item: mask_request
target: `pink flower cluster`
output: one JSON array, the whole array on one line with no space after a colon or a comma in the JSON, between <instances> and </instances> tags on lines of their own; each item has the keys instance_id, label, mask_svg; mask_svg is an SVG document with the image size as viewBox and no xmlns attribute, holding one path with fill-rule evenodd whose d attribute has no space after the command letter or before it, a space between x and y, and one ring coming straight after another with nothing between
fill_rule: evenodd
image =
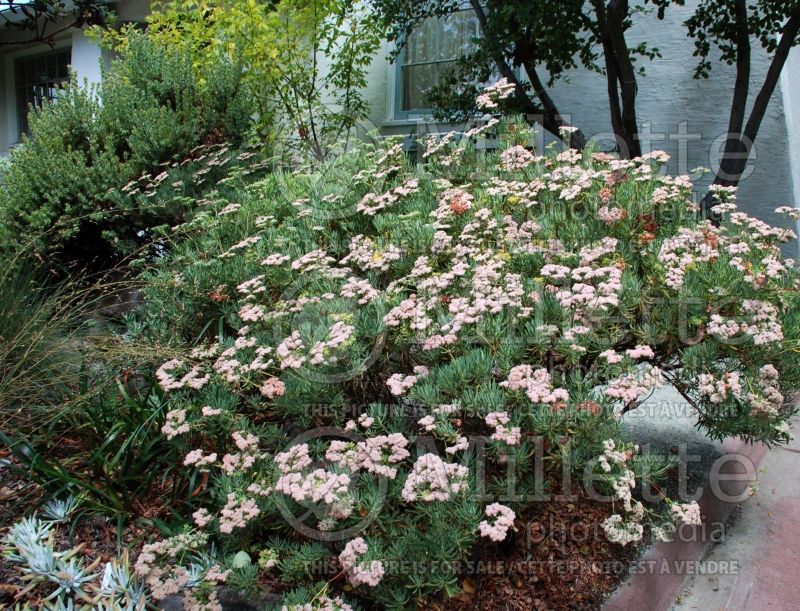
<instances>
[{"instance_id":1,"label":"pink flower cluster","mask_svg":"<svg viewBox=\"0 0 800 611\"><path fill-rule=\"evenodd\" d=\"M353 586L366 585L372 587L377 586L383 578L385 571L383 563L377 560L368 561L362 560L363 556L367 554L369 548L363 538L358 537L347 543L344 549L339 556L339 562L345 571L350 582Z\"/></svg>"},{"instance_id":2,"label":"pink flower cluster","mask_svg":"<svg viewBox=\"0 0 800 611\"><path fill-rule=\"evenodd\" d=\"M219 582L224 582L228 575L227 571L223 571L216 565L210 567L200 575L190 573L188 569L180 564L181 559L206 548L208 539L205 534L183 533L173 537L143 545L134 567L134 574L143 580L148 587L154 600L160 600L182 592L187 596L194 598L196 586L204 581L214 586ZM211 594L206 595L205 605L207 609L222 609L216 602L216 595L213 587Z\"/></svg>"},{"instance_id":3,"label":"pink flower cluster","mask_svg":"<svg viewBox=\"0 0 800 611\"><path fill-rule=\"evenodd\" d=\"M740 374L737 372L724 372L720 378L716 378L713 374L700 374L698 378L698 391L701 397L706 397L711 403L718 404L722 403L730 397L737 398L742 398L742 386Z\"/></svg>"},{"instance_id":4,"label":"pink flower cluster","mask_svg":"<svg viewBox=\"0 0 800 611\"><path fill-rule=\"evenodd\" d=\"M773 365L768 364L760 367L757 388L748 396L753 412L757 415L777 416L784 402L784 397L780 390L778 372Z\"/></svg>"},{"instance_id":5,"label":"pink flower cluster","mask_svg":"<svg viewBox=\"0 0 800 611\"><path fill-rule=\"evenodd\" d=\"M497 109L499 101L508 98L514 91L516 86L505 78L501 78L494 84L483 89L482 93L476 98L476 104L479 109L484 110Z\"/></svg>"},{"instance_id":6,"label":"pink flower cluster","mask_svg":"<svg viewBox=\"0 0 800 611\"><path fill-rule=\"evenodd\" d=\"M627 216L627 212L623 209L616 207L603 206L597 210L597 218L607 224L610 225L625 219Z\"/></svg>"},{"instance_id":7,"label":"pink flower cluster","mask_svg":"<svg viewBox=\"0 0 800 611\"><path fill-rule=\"evenodd\" d=\"M227 495L227 502L220 512L219 521L219 529L221 533L229 534L236 528L244 528L248 522L257 516L260 511L254 499L239 499L234 492Z\"/></svg>"},{"instance_id":8,"label":"pink flower cluster","mask_svg":"<svg viewBox=\"0 0 800 611\"><path fill-rule=\"evenodd\" d=\"M604 256L615 252L618 242L616 238L607 237L602 239L599 243L595 243L581 248L579 252L580 262L580 266L588 266Z\"/></svg>"},{"instance_id":9,"label":"pink flower cluster","mask_svg":"<svg viewBox=\"0 0 800 611\"><path fill-rule=\"evenodd\" d=\"M325 250L317 249L302 255L291 263L291 270L302 272L321 271L326 271L331 265L335 263L335 259L326 254Z\"/></svg>"},{"instance_id":10,"label":"pink flower cluster","mask_svg":"<svg viewBox=\"0 0 800 611\"><path fill-rule=\"evenodd\" d=\"M386 383L389 388L391 393L395 396L400 396L404 394L418 382L420 378L422 378L429 374L426 367L422 366L415 366L413 375L405 375L397 373L390 376Z\"/></svg>"},{"instance_id":11,"label":"pink flower cluster","mask_svg":"<svg viewBox=\"0 0 800 611\"><path fill-rule=\"evenodd\" d=\"M261 264L265 266L278 266L283 264L289 261L290 257L286 255L279 253L274 253L269 255L263 260L262 260Z\"/></svg>"},{"instance_id":12,"label":"pink flower cluster","mask_svg":"<svg viewBox=\"0 0 800 611\"><path fill-rule=\"evenodd\" d=\"M226 251L217 256L222 259L232 257L240 251L244 250L256 244L261 240L261 236L251 236L230 247L227 251Z\"/></svg>"},{"instance_id":13,"label":"pink flower cluster","mask_svg":"<svg viewBox=\"0 0 800 611\"><path fill-rule=\"evenodd\" d=\"M421 500L425 502L440 501L447 501L466 488L468 471L465 466L456 464L446 463L435 454L427 453L417 459L404 484L401 495L405 501L410 502Z\"/></svg>"},{"instance_id":14,"label":"pink flower cluster","mask_svg":"<svg viewBox=\"0 0 800 611\"><path fill-rule=\"evenodd\" d=\"M658 256L659 261L666 269L665 284L672 289L678 290L683 286L686 269L694 263L715 261L719 255L719 238L720 230L714 227L710 221L696 229L680 227L676 236L665 239L661 246Z\"/></svg>"},{"instance_id":15,"label":"pink flower cluster","mask_svg":"<svg viewBox=\"0 0 800 611\"><path fill-rule=\"evenodd\" d=\"M368 193L357 203L356 210L368 216L373 216L380 211L397 203L400 199L417 191L418 185L418 180L414 179L409 179L402 185L394 188L387 192L382 194Z\"/></svg>"},{"instance_id":16,"label":"pink flower cluster","mask_svg":"<svg viewBox=\"0 0 800 611\"><path fill-rule=\"evenodd\" d=\"M611 307L617 306L619 302L619 293L622 287L622 270L616 266L596 267L583 266L572 269L562 265L548 264L543 267L540 274L555 280L564 280L568 278L573 281L571 285L561 287L549 285L545 288L554 293L556 298L564 309L571 309L577 316L586 317L595 312L605 312ZM598 253L594 252L586 254L592 256Z\"/></svg>"},{"instance_id":17,"label":"pink flower cluster","mask_svg":"<svg viewBox=\"0 0 800 611\"><path fill-rule=\"evenodd\" d=\"M603 393L607 396L619 400L626 404L630 403L637 400L639 396L643 395L662 385L663 381L660 369L653 366L647 365L632 372L626 373L616 378L609 380L608 384Z\"/></svg>"},{"instance_id":18,"label":"pink flower cluster","mask_svg":"<svg viewBox=\"0 0 800 611\"><path fill-rule=\"evenodd\" d=\"M545 368L540 368L534 371L530 365L518 365L511 369L507 379L499 385L512 391L524 390L527 397L533 403L542 403L549 404L561 401L565 402L569 400L569 395L566 389L553 387L550 374Z\"/></svg>"},{"instance_id":19,"label":"pink flower cluster","mask_svg":"<svg viewBox=\"0 0 800 611\"><path fill-rule=\"evenodd\" d=\"M504 442L511 446L519 444L521 437L521 431L520 427L505 427L511 420L506 412L492 412L486 415L485 420L486 424L494 428L495 430L491 437L492 439Z\"/></svg>"},{"instance_id":20,"label":"pink flower cluster","mask_svg":"<svg viewBox=\"0 0 800 611\"><path fill-rule=\"evenodd\" d=\"M542 175L548 182L547 188L551 191L559 191L559 198L567 202L575 200L591 187L595 178L601 176L600 172L584 168L578 165L570 165L580 163L582 156L579 150L570 149L561 153L556 157L557 161L567 164L556 167L552 172Z\"/></svg>"},{"instance_id":21,"label":"pink flower cluster","mask_svg":"<svg viewBox=\"0 0 800 611\"><path fill-rule=\"evenodd\" d=\"M735 212L730 215L730 223L745 230L749 238L756 241L761 246L775 242L785 242L798 236L791 230L771 226L757 218L751 217L742 212Z\"/></svg>"},{"instance_id":22,"label":"pink flower cluster","mask_svg":"<svg viewBox=\"0 0 800 611\"><path fill-rule=\"evenodd\" d=\"M285 384L279 379L275 377L268 377L260 387L260 393L267 399L271 400L276 397L282 396L285 392L286 388Z\"/></svg>"},{"instance_id":23,"label":"pink flower cluster","mask_svg":"<svg viewBox=\"0 0 800 611\"><path fill-rule=\"evenodd\" d=\"M602 528L609 541L625 546L629 543L640 541L643 537L644 529L641 523L631 520L625 521L622 515L618 514L613 514L602 523Z\"/></svg>"},{"instance_id":24,"label":"pink flower cluster","mask_svg":"<svg viewBox=\"0 0 800 611\"><path fill-rule=\"evenodd\" d=\"M190 429L189 425L186 421L186 411L182 409L172 410L167 413L165 418L165 422L160 431L166 436L168 440L173 438L182 434L188 433Z\"/></svg>"},{"instance_id":25,"label":"pink flower cluster","mask_svg":"<svg viewBox=\"0 0 800 611\"><path fill-rule=\"evenodd\" d=\"M627 452L616 450L616 445L614 439L610 439L603 441L603 454L598 457L598 462L604 472L608 473L611 472L613 465L624 465L629 460L629 456Z\"/></svg>"},{"instance_id":26,"label":"pink flower cluster","mask_svg":"<svg viewBox=\"0 0 800 611\"><path fill-rule=\"evenodd\" d=\"M246 471L253 467L260 456L258 448L258 438L251 433L244 433L237 431L233 431L232 437L239 452L226 454L222 457L222 467L225 472L230 474L238 472Z\"/></svg>"},{"instance_id":27,"label":"pink flower cluster","mask_svg":"<svg viewBox=\"0 0 800 611\"><path fill-rule=\"evenodd\" d=\"M537 204L537 196L541 190L545 188L545 183L540 180L536 179L528 183L520 181L508 181L495 177L491 177L486 188L486 193L491 196L503 198L510 203L515 204L519 204L525 207L529 208Z\"/></svg>"},{"instance_id":28,"label":"pink flower cluster","mask_svg":"<svg viewBox=\"0 0 800 611\"><path fill-rule=\"evenodd\" d=\"M173 372L186 369L187 365L182 359L171 359L160 366L156 373L156 377L161 387L166 391L176 390L187 387L194 389L200 389L204 387L210 379L210 374L201 375L201 369L197 366L193 366L179 379L174 376Z\"/></svg>"},{"instance_id":29,"label":"pink flower cluster","mask_svg":"<svg viewBox=\"0 0 800 611\"><path fill-rule=\"evenodd\" d=\"M195 449L187 454L184 460L184 465L189 466L193 465L199 467L207 466L217 461L217 454L213 452L205 455L201 449Z\"/></svg>"},{"instance_id":30,"label":"pink flower cluster","mask_svg":"<svg viewBox=\"0 0 800 611\"><path fill-rule=\"evenodd\" d=\"M741 309L747 320L726 319L719 315L712 315L707 328L708 332L713 335L719 340L729 340L743 334L751 337L755 345L762 345L781 342L784 337L781 325L778 319L779 314L777 308L771 303L764 301L748 299L743 301Z\"/></svg>"},{"instance_id":31,"label":"pink flower cluster","mask_svg":"<svg viewBox=\"0 0 800 611\"><path fill-rule=\"evenodd\" d=\"M624 359L623 355L617 353L614 349L609 349L600 353L598 357L605 359L608 364L616 364L622 362Z\"/></svg>"},{"instance_id":32,"label":"pink flower cluster","mask_svg":"<svg viewBox=\"0 0 800 611\"><path fill-rule=\"evenodd\" d=\"M495 503L488 505L485 509L485 513L488 518L494 518L491 522L488 520L482 520L479 524L479 532L482 537L486 537L493 541L498 542L505 540L507 536L509 529L513 528L514 522L516 515L510 508L499 503Z\"/></svg>"},{"instance_id":33,"label":"pink flower cluster","mask_svg":"<svg viewBox=\"0 0 800 611\"><path fill-rule=\"evenodd\" d=\"M284 474L276 481L275 490L292 497L297 503L309 500L316 503L323 502L329 506L340 500L349 492L350 478L347 474L339 474L322 469L316 469L306 474L294 472Z\"/></svg>"},{"instance_id":34,"label":"pink flower cluster","mask_svg":"<svg viewBox=\"0 0 800 611\"><path fill-rule=\"evenodd\" d=\"M390 479L395 479L397 472L397 465L411 455L407 449L408 441L402 433L394 433L389 435L382 435L368 438L355 444L351 442L336 440L331 442L326 453L327 459L352 472L362 469Z\"/></svg>"},{"instance_id":35,"label":"pink flower cluster","mask_svg":"<svg viewBox=\"0 0 800 611\"><path fill-rule=\"evenodd\" d=\"M275 462L281 474L274 486L274 490L291 497L298 502L306 502L323 503L328 506L331 518L338 520L348 517L353 511L353 500L349 493L351 479L348 474L335 472L320 468L305 473L305 469L312 464L307 444L299 444L275 456Z\"/></svg>"},{"instance_id":36,"label":"pink flower cluster","mask_svg":"<svg viewBox=\"0 0 800 611\"><path fill-rule=\"evenodd\" d=\"M521 170L536 162L543 160L545 158L536 156L522 146L516 145L504 150L500 156L501 167L507 171L516 171Z\"/></svg>"},{"instance_id":37,"label":"pink flower cluster","mask_svg":"<svg viewBox=\"0 0 800 611\"><path fill-rule=\"evenodd\" d=\"M359 266L363 270L369 270L388 271L392 262L400 259L402 255L401 251L396 246L389 244L383 248L379 248L372 239L362 235L358 235L350 240L350 253L341 260L341 264L345 265L352 262Z\"/></svg>"},{"instance_id":38,"label":"pink flower cluster","mask_svg":"<svg viewBox=\"0 0 800 611\"><path fill-rule=\"evenodd\" d=\"M696 501L691 501L693 502L682 504L676 503L671 506L671 510L677 520L688 525L698 525L702 524L700 508Z\"/></svg>"},{"instance_id":39,"label":"pink flower cluster","mask_svg":"<svg viewBox=\"0 0 800 611\"><path fill-rule=\"evenodd\" d=\"M630 358L635 360L640 359L652 359L655 355L653 351L649 346L645 345L637 345L632 349L626 350L626 353Z\"/></svg>"},{"instance_id":40,"label":"pink flower cluster","mask_svg":"<svg viewBox=\"0 0 800 611\"><path fill-rule=\"evenodd\" d=\"M303 353L305 346L300 336L300 332L295 329L291 335L283 340L276 349L276 353L280 361L280 365L281 369L297 369L303 366L306 361L306 357Z\"/></svg>"},{"instance_id":41,"label":"pink flower cluster","mask_svg":"<svg viewBox=\"0 0 800 611\"><path fill-rule=\"evenodd\" d=\"M413 295L402 301L385 315L383 321L388 326L393 327L397 327L405 320L411 321L409 325L410 329L415 330L423 330L430 326L433 321L427 316L425 304L417 299L416 295Z\"/></svg>"},{"instance_id":42,"label":"pink flower cluster","mask_svg":"<svg viewBox=\"0 0 800 611\"><path fill-rule=\"evenodd\" d=\"M380 292L372 286L368 280L350 276L341 288L340 293L341 297L358 298L358 305L365 305L379 296Z\"/></svg>"},{"instance_id":43,"label":"pink flower cluster","mask_svg":"<svg viewBox=\"0 0 800 611\"><path fill-rule=\"evenodd\" d=\"M314 365L332 364L338 359L335 355L336 350L348 342L352 336L355 329L354 326L345 324L341 321L336 321L331 327L328 332L328 339L324 341L318 341L311 349L309 355L309 364Z\"/></svg>"},{"instance_id":44,"label":"pink flower cluster","mask_svg":"<svg viewBox=\"0 0 800 611\"><path fill-rule=\"evenodd\" d=\"M784 402L784 397L780 390L778 371L770 363L760 368L758 378L754 380L744 381L739 373L734 371L724 372L720 375L708 374L699 374L698 379L698 391L699 395L714 404L720 404L730 399L743 401L750 405L751 413L757 416L773 417L778 416Z\"/></svg>"}]
</instances>

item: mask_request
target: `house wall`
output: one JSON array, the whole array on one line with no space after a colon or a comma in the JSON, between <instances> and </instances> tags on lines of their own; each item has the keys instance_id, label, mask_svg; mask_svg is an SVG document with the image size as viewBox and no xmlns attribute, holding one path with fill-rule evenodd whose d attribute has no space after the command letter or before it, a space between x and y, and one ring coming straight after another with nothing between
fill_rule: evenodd
<instances>
[{"instance_id":1,"label":"house wall","mask_svg":"<svg viewBox=\"0 0 800 611\"><path fill-rule=\"evenodd\" d=\"M104 53L98 45L92 41L88 39L83 31L78 30L72 33L71 40L71 67L77 77L79 82L87 82L91 84L100 83L102 74L102 67L106 64L107 58Z\"/></svg>"},{"instance_id":2,"label":"house wall","mask_svg":"<svg viewBox=\"0 0 800 611\"><path fill-rule=\"evenodd\" d=\"M786 113L789 159L793 181L794 206L800 206L800 48L796 47L791 51L781 78L781 85L783 96L783 107Z\"/></svg>"},{"instance_id":3,"label":"house wall","mask_svg":"<svg viewBox=\"0 0 800 611\"><path fill-rule=\"evenodd\" d=\"M662 50L664 57L651 61L643 60L647 75L639 79L638 114L644 150L664 149L672 156L668 172L686 174L699 166L716 169L726 129L733 84L734 68L718 62L713 67L710 80L693 79L693 45L682 24L691 14L698 0L688 0L685 7L671 6L662 22L653 13L639 17L627 38L631 45L643 41ZM773 224L787 222L773 213L775 207L792 203L800 205L800 78L800 49L794 49L763 121L750 161L748 174L740 183L739 202L743 209ZM363 122L361 132L377 131L384 135L417 134L445 131L450 127L435 124L426 115L398 120L394 115L396 66L387 60L394 46L384 43L373 58L364 95L371 108L370 116ZM577 70L553 87L552 95L562 112L603 148L613 147L604 76L585 70ZM47 45L31 45L21 49L13 49L0 55L0 154L4 154L17 140L16 102L13 91L13 62L16 57L48 51ZM67 32L56 41L56 46L72 45L72 66L81 81L100 82L102 64L111 60L80 31ZM143 21L149 11L149 0L131 0L118 3L116 9L121 21ZM751 94L751 103L768 67L768 58L754 42ZM711 175L695 174L698 194L704 192ZM15 33L3 33L4 39Z\"/></svg>"}]
</instances>

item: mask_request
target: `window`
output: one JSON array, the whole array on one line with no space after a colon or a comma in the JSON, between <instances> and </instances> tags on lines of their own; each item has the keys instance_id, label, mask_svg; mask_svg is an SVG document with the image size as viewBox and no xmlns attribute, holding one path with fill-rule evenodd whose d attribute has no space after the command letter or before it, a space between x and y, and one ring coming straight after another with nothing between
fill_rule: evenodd
<instances>
[{"instance_id":1,"label":"window","mask_svg":"<svg viewBox=\"0 0 800 611\"><path fill-rule=\"evenodd\" d=\"M55 99L61 85L69 81L69 66L71 58L71 49L67 48L40 55L16 59L14 70L19 134L28 133L28 117L29 105L40 106L46 101Z\"/></svg>"},{"instance_id":2,"label":"window","mask_svg":"<svg viewBox=\"0 0 800 611\"><path fill-rule=\"evenodd\" d=\"M421 23L410 35L401 52L398 63L396 110L399 114L431 110L426 98L431 89L439 83L439 79L444 75L456 59L474 50L474 39L480 35L480 26L472 9L465 9L443 18L430 18Z\"/></svg>"}]
</instances>

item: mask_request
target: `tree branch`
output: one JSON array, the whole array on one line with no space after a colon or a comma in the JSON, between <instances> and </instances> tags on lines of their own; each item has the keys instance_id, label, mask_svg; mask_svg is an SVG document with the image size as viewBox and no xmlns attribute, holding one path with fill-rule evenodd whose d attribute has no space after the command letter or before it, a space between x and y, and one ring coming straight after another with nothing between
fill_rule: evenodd
<instances>
[{"instance_id":1,"label":"tree branch","mask_svg":"<svg viewBox=\"0 0 800 611\"><path fill-rule=\"evenodd\" d=\"M568 125L557 112L555 105L546 93L547 99L550 103L550 109L538 106L530 97L514 71L499 51L493 49L492 58L502 76L515 85L515 97L522 113L540 117L542 125L548 132L560 137L559 128ZM485 36L488 26L488 21L484 9L479 0L469 0L477 18L482 32ZM579 131L574 133L570 143L576 142L575 148L582 148L586 141L584 135ZM534 70L528 74L531 79L539 77ZM539 80L539 87L544 93L544 87ZM544 102L537 92L537 98Z\"/></svg>"}]
</instances>

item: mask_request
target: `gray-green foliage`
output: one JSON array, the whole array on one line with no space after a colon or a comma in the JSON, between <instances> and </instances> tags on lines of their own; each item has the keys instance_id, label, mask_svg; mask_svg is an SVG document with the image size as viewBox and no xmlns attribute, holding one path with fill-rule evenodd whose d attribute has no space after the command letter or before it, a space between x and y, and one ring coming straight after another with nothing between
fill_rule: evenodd
<instances>
[{"instance_id":1,"label":"gray-green foliage","mask_svg":"<svg viewBox=\"0 0 800 611\"><path fill-rule=\"evenodd\" d=\"M26 586L17 596L23 600L26 595L35 589L44 594L44 609L104 608L115 609L132 608L143 608L147 601L147 596L141 583L132 575L126 554L107 563L102 572L96 570L100 560L90 563L82 552L82 545L59 551L56 542L56 533L52 523L47 523L34 515L19 521L11 527L2 542L2 555L9 567L17 572ZM98 605L90 607L84 603Z\"/></svg>"}]
</instances>

